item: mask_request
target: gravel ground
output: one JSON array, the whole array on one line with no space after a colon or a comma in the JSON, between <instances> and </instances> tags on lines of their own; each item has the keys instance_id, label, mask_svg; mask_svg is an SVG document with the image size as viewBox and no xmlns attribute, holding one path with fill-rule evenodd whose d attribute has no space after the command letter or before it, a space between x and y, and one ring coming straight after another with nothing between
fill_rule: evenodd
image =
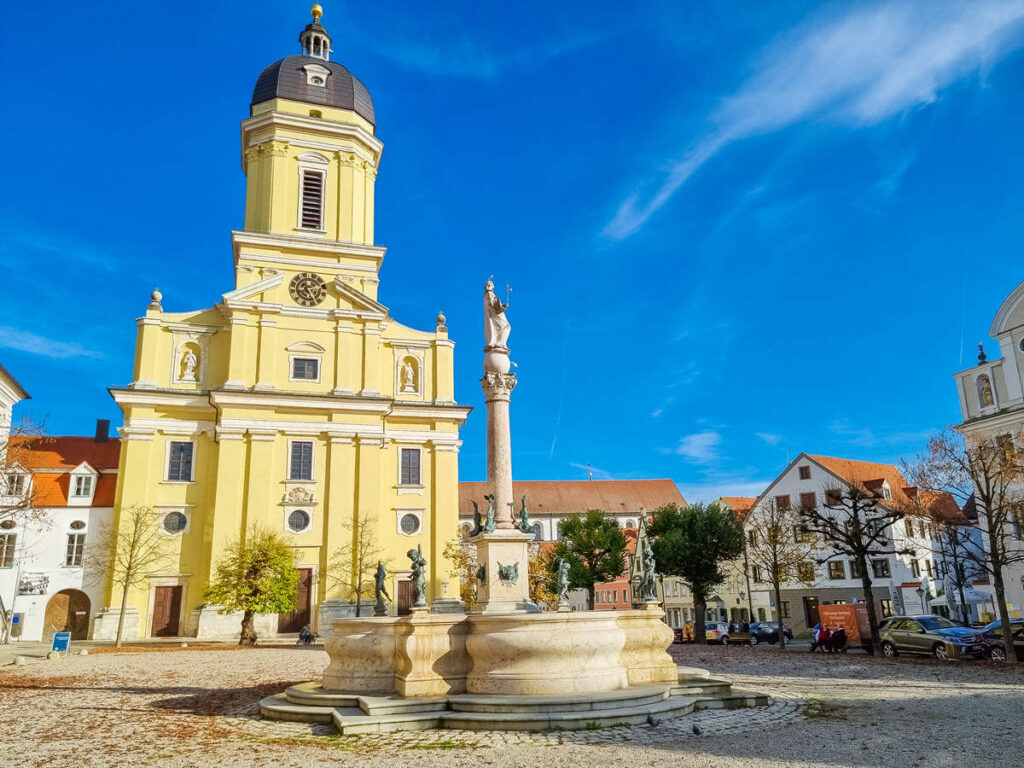
<instances>
[{"instance_id":1,"label":"gravel ground","mask_svg":"<svg viewBox=\"0 0 1024 768\"><path fill-rule=\"evenodd\" d=\"M905 768L1019 766L1024 749L1024 668L1010 669L984 662L941 662L905 658L889 661L862 656L827 656L765 648L673 646L680 664L704 667L731 679L738 688L766 691L777 698L771 708L708 711L658 725L553 734L487 734L452 731L413 732L381 736L339 737L326 727L260 721L254 702L291 684L316 677L328 661L324 651L313 648L266 648L243 650L168 650L164 652L108 653L4 667L0 677L0 766L166 766L173 768L200 766L401 766L597 766L894 766ZM691 733L696 723L703 735Z\"/></svg>"}]
</instances>

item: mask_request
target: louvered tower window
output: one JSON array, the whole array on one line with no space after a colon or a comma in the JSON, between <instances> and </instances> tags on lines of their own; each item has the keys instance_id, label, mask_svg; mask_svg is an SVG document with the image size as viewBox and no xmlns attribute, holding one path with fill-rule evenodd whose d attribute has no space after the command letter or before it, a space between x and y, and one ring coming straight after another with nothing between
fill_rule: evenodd
<instances>
[{"instance_id":1,"label":"louvered tower window","mask_svg":"<svg viewBox=\"0 0 1024 768\"><path fill-rule=\"evenodd\" d=\"M320 171L304 170L302 174L302 184L300 204L300 220L302 228L319 230L323 229L324 174Z\"/></svg>"}]
</instances>

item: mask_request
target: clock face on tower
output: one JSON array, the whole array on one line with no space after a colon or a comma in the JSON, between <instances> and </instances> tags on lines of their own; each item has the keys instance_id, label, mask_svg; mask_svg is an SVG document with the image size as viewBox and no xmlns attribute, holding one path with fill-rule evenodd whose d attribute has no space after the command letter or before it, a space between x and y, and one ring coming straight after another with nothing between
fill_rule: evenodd
<instances>
[{"instance_id":1,"label":"clock face on tower","mask_svg":"<svg viewBox=\"0 0 1024 768\"><path fill-rule=\"evenodd\" d=\"M307 307L319 305L326 296L326 284L321 277L313 273L303 272L294 276L289 285L289 294L297 304Z\"/></svg>"}]
</instances>

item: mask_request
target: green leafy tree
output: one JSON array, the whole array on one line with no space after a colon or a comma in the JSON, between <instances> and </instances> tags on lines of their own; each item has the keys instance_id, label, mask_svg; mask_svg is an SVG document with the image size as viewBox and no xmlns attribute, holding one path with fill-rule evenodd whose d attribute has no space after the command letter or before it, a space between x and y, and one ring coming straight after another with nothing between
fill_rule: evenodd
<instances>
[{"instance_id":1,"label":"green leafy tree","mask_svg":"<svg viewBox=\"0 0 1024 768\"><path fill-rule=\"evenodd\" d=\"M549 573L554 576L558 559L565 559L570 565L568 576L570 588L587 589L591 610L595 604L595 584L621 577L626 569L625 556L627 552L626 538L615 519L600 510L591 509L584 515L572 515L562 520L558 525L560 538L548 564Z\"/></svg>"},{"instance_id":2,"label":"green leafy tree","mask_svg":"<svg viewBox=\"0 0 1024 768\"><path fill-rule=\"evenodd\" d=\"M254 527L247 535L231 542L215 569L214 580L206 587L205 600L221 607L219 613L242 611L243 615L239 645L255 645L257 637L254 626L254 615L288 612L294 607L299 574L294 565L294 553L280 537L268 531Z\"/></svg>"},{"instance_id":3,"label":"green leafy tree","mask_svg":"<svg viewBox=\"0 0 1024 768\"><path fill-rule=\"evenodd\" d=\"M726 579L721 565L741 556L744 550L743 529L730 508L714 503L708 505L697 504L687 507L668 504L654 511L649 531L653 540L652 548L659 574L663 576L677 576L685 582L693 595L695 611L694 642L706 643L705 626L706 604L714 589Z\"/></svg>"}]
</instances>

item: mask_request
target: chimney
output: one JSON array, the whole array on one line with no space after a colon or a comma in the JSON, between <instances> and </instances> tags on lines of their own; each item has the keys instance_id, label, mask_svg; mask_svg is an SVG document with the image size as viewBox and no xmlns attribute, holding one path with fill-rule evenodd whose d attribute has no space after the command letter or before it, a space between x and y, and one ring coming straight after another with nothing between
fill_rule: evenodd
<instances>
[{"instance_id":1,"label":"chimney","mask_svg":"<svg viewBox=\"0 0 1024 768\"><path fill-rule=\"evenodd\" d=\"M110 421L107 419L97 419L94 441L96 443L104 443L108 440Z\"/></svg>"}]
</instances>

